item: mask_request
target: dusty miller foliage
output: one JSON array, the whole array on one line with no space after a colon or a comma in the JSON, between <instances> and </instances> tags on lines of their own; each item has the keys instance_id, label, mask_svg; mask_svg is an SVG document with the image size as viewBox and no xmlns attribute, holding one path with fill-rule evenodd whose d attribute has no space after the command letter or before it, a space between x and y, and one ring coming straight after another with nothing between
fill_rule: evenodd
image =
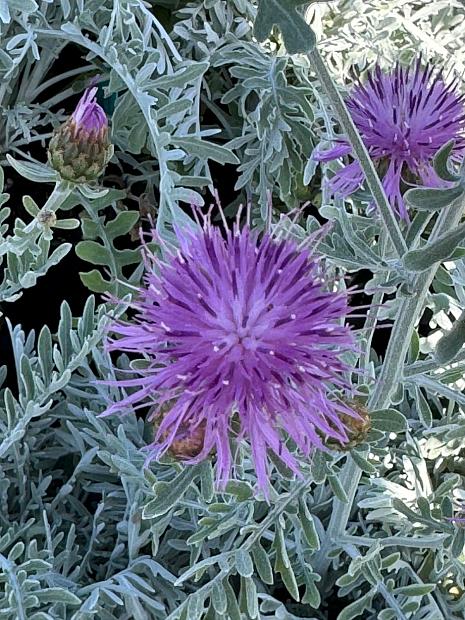
<instances>
[{"instance_id":1,"label":"dusty miller foliage","mask_svg":"<svg viewBox=\"0 0 465 620\"><path fill-rule=\"evenodd\" d=\"M465 419L463 317L459 315L465 301L464 231L459 227L435 245L427 240L434 219L452 217L463 197L463 179L457 177L450 192L412 192L411 203L419 209L407 235L408 253L395 257L380 219L367 217L357 198L345 206L328 200L310 157L316 145L332 136L338 122L306 55L287 56L277 27L262 46L252 36L258 5L248 0L60 0L0 0L0 156L5 178L17 174L0 196L1 307L10 332L15 364L1 368L0 425L0 616L4 620L291 619L300 618L453 620L464 617L464 530L450 522L465 494L463 490ZM123 297L140 281L142 268L136 240L140 214L153 216L162 235L171 235L171 224L192 225L186 203L208 201L208 187L222 182L217 163L230 166L237 195L224 205L230 215L240 202L252 201L257 227L269 217L267 191L273 191L275 219L309 199L334 226L318 248L333 271L351 276L363 269L372 272L363 282L374 303L360 336L360 393L371 393L382 361L369 346L376 319L393 319L407 300L418 294L419 277L428 269L432 279L421 297L407 358L389 405L375 408L368 440L347 453L318 454L303 466L304 478L296 481L285 471L275 471L270 505L254 495L255 478L247 446L240 446L238 480L216 493L213 480L213 461L186 468L168 458L146 470L140 449L150 441L154 430L135 415L104 419L96 416L121 395L100 381L117 373L102 345L107 322L126 308L102 303L102 291ZM413 58L418 52L462 76L465 63L464 7L460 1L343 0L311 4L307 11L321 51L340 85L380 60L384 67ZM113 164L100 188L84 188L65 197L52 230L36 220L42 205L22 193L21 176L50 196L57 176L45 165L45 149L52 130L72 109L73 98L96 72L107 80L106 96L117 105L112 113ZM27 334L15 321L15 302L71 252L90 264L80 278L90 294L80 317L63 300L56 334L46 324ZM319 224L314 217L300 219L288 233L303 238ZM434 338L419 337L416 327L425 307ZM363 474L352 491L343 469L346 461ZM72 55L77 61L63 72L59 60ZM441 154L436 165L446 174L447 152ZM131 360L121 355L116 366L128 369Z\"/></svg>"}]
</instances>

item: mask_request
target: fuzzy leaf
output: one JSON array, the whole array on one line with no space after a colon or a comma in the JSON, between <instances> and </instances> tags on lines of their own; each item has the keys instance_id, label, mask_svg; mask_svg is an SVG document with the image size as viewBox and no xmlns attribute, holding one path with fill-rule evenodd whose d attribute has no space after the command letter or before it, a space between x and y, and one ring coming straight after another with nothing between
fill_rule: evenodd
<instances>
[{"instance_id":1,"label":"fuzzy leaf","mask_svg":"<svg viewBox=\"0 0 465 620\"><path fill-rule=\"evenodd\" d=\"M28 13L28 14L33 13L38 9L38 4L33 0L8 0L8 3L11 9L17 10L21 12Z\"/></svg>"},{"instance_id":2,"label":"fuzzy leaf","mask_svg":"<svg viewBox=\"0 0 465 620\"><path fill-rule=\"evenodd\" d=\"M337 620L351 620L362 615L362 614L370 605L374 594L369 592L357 600L350 604L341 611L337 617Z\"/></svg>"},{"instance_id":3,"label":"fuzzy leaf","mask_svg":"<svg viewBox=\"0 0 465 620\"><path fill-rule=\"evenodd\" d=\"M152 500L144 507L143 514L143 519L151 519L163 515L175 506L177 502L181 499L194 479L198 474L198 466L191 466L185 468L171 483L158 483L154 488L156 499Z\"/></svg>"},{"instance_id":4,"label":"fuzzy leaf","mask_svg":"<svg viewBox=\"0 0 465 620\"><path fill-rule=\"evenodd\" d=\"M442 147L435 155L433 165L436 172L440 178L446 181L452 182L456 182L460 180L459 176L450 172L448 165L448 161L453 149L455 145L455 141L451 140Z\"/></svg>"},{"instance_id":5,"label":"fuzzy leaf","mask_svg":"<svg viewBox=\"0 0 465 620\"><path fill-rule=\"evenodd\" d=\"M386 432L396 432L394 433L404 432L408 426L407 421L404 415L395 409L385 409L383 410L377 410L370 413L372 428L378 430Z\"/></svg>"},{"instance_id":6,"label":"fuzzy leaf","mask_svg":"<svg viewBox=\"0 0 465 620\"><path fill-rule=\"evenodd\" d=\"M106 224L105 228L109 238L113 239L119 236L128 234L134 227L141 217L137 211L122 211L117 214L115 218Z\"/></svg>"},{"instance_id":7,"label":"fuzzy leaf","mask_svg":"<svg viewBox=\"0 0 465 620\"><path fill-rule=\"evenodd\" d=\"M432 592L436 588L436 584L430 583L432 584L413 584L397 588L392 592L397 595L402 595L411 597L416 596L424 596Z\"/></svg>"},{"instance_id":8,"label":"fuzzy leaf","mask_svg":"<svg viewBox=\"0 0 465 620\"><path fill-rule=\"evenodd\" d=\"M177 69L177 70L173 75L165 76L158 78L153 82L152 87L159 89L184 88L188 83L197 81L207 70L210 64L206 63L198 62Z\"/></svg>"},{"instance_id":9,"label":"fuzzy leaf","mask_svg":"<svg viewBox=\"0 0 465 620\"><path fill-rule=\"evenodd\" d=\"M320 547L320 543L319 539L314 522L313 518L307 506L303 500L300 502L299 517L301 522L304 535L307 542L311 549L318 550Z\"/></svg>"},{"instance_id":10,"label":"fuzzy leaf","mask_svg":"<svg viewBox=\"0 0 465 620\"><path fill-rule=\"evenodd\" d=\"M76 247L76 255L83 260L98 265L105 265L111 261L111 256L107 248L97 242L88 240L88 241L80 241Z\"/></svg>"},{"instance_id":11,"label":"fuzzy leaf","mask_svg":"<svg viewBox=\"0 0 465 620\"><path fill-rule=\"evenodd\" d=\"M172 141L176 146L197 157L202 160L210 159L221 164L240 164L239 160L235 154L226 147L194 137L181 137L173 136Z\"/></svg>"},{"instance_id":12,"label":"fuzzy leaf","mask_svg":"<svg viewBox=\"0 0 465 620\"><path fill-rule=\"evenodd\" d=\"M10 165L22 176L30 181L42 183L49 183L58 180L58 175L55 171L44 164L40 164L32 162L16 160L7 153L6 157Z\"/></svg>"},{"instance_id":13,"label":"fuzzy leaf","mask_svg":"<svg viewBox=\"0 0 465 620\"><path fill-rule=\"evenodd\" d=\"M431 428L433 421L433 417L432 412L430 406L428 402L424 396L420 388L416 388L415 392L416 394L416 398L415 405L421 421L426 428Z\"/></svg>"},{"instance_id":14,"label":"fuzzy leaf","mask_svg":"<svg viewBox=\"0 0 465 620\"><path fill-rule=\"evenodd\" d=\"M372 475L376 473L376 468L363 456L356 450L351 450L350 454L352 458L360 469L366 473Z\"/></svg>"},{"instance_id":15,"label":"fuzzy leaf","mask_svg":"<svg viewBox=\"0 0 465 620\"><path fill-rule=\"evenodd\" d=\"M405 200L411 207L421 211L436 211L447 207L463 194L463 190L460 186L448 189L426 188L417 188L408 190L405 195Z\"/></svg>"},{"instance_id":16,"label":"fuzzy leaf","mask_svg":"<svg viewBox=\"0 0 465 620\"><path fill-rule=\"evenodd\" d=\"M98 270L94 269L89 272L79 272L80 277L83 283L89 290L93 292L102 294L108 291L110 287L110 283L106 281Z\"/></svg>"},{"instance_id":17,"label":"fuzzy leaf","mask_svg":"<svg viewBox=\"0 0 465 620\"><path fill-rule=\"evenodd\" d=\"M235 563L239 574L244 577L251 577L254 573L253 563L250 554L246 551L241 549L236 552L235 559Z\"/></svg>"},{"instance_id":18,"label":"fuzzy leaf","mask_svg":"<svg viewBox=\"0 0 465 620\"><path fill-rule=\"evenodd\" d=\"M300 14L296 10L300 5L310 3L306 0L259 0L259 5L254 27L254 33L258 41L263 42L269 37L274 25L280 28L286 48L289 54L293 54L310 52L314 48L316 41L315 34Z\"/></svg>"},{"instance_id":19,"label":"fuzzy leaf","mask_svg":"<svg viewBox=\"0 0 465 620\"><path fill-rule=\"evenodd\" d=\"M227 596L223 585L220 583L214 585L211 596L211 601L214 608L217 613L221 615L225 614L227 610L228 605Z\"/></svg>"},{"instance_id":20,"label":"fuzzy leaf","mask_svg":"<svg viewBox=\"0 0 465 620\"><path fill-rule=\"evenodd\" d=\"M259 576L262 581L267 584L273 584L273 573L271 563L268 555L264 548L261 546L260 542L256 542L251 549L253 560Z\"/></svg>"},{"instance_id":21,"label":"fuzzy leaf","mask_svg":"<svg viewBox=\"0 0 465 620\"><path fill-rule=\"evenodd\" d=\"M465 224L461 224L453 230L418 250L413 250L406 253L403 258L405 268L411 271L419 272L427 269L436 263L443 262L452 256L456 248L465 237Z\"/></svg>"},{"instance_id":22,"label":"fuzzy leaf","mask_svg":"<svg viewBox=\"0 0 465 620\"><path fill-rule=\"evenodd\" d=\"M459 318L454 322L452 327L437 343L435 351L435 357L440 364L446 364L453 360L454 358L459 352L465 342L465 312L463 312Z\"/></svg>"}]
</instances>

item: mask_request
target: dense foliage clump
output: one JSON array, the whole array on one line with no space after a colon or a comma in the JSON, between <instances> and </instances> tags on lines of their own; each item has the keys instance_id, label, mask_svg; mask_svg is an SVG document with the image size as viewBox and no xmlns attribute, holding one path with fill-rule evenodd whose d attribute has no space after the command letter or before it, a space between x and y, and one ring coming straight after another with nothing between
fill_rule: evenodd
<instances>
[{"instance_id":1,"label":"dense foliage clump","mask_svg":"<svg viewBox=\"0 0 465 620\"><path fill-rule=\"evenodd\" d=\"M0 576L0 617L9 620L217 620L277 619L458 620L465 616L464 439L465 247L463 141L464 7L462 1L348 0L313 2L290 0L0 0Z\"/></svg>"}]
</instances>

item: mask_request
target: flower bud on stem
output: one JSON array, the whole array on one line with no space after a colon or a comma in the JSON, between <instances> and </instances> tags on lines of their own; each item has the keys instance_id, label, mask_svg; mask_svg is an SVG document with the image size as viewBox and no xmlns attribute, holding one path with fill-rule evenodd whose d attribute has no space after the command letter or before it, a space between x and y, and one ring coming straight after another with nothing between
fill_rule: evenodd
<instances>
[{"instance_id":1,"label":"flower bud on stem","mask_svg":"<svg viewBox=\"0 0 465 620\"><path fill-rule=\"evenodd\" d=\"M55 130L49 145L48 157L50 165L57 171L62 179L77 184L81 184L96 180L103 172L113 153L113 147L109 139L108 121L104 111L95 99L97 87L86 90L70 118L63 124Z\"/></svg>"}]
</instances>

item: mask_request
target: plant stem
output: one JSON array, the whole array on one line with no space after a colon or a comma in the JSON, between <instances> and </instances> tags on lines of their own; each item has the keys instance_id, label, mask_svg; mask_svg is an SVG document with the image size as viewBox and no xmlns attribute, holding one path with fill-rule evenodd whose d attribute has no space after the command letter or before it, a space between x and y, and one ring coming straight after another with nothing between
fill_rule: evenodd
<instances>
[{"instance_id":1,"label":"plant stem","mask_svg":"<svg viewBox=\"0 0 465 620\"><path fill-rule=\"evenodd\" d=\"M60 181L56 183L56 184L53 190L42 209L42 211L49 211L56 212L73 191L72 185L66 182Z\"/></svg>"},{"instance_id":2,"label":"plant stem","mask_svg":"<svg viewBox=\"0 0 465 620\"><path fill-rule=\"evenodd\" d=\"M366 330L367 334L361 346L360 361L360 368L366 371L368 368L370 361L370 354L372 341L378 318L380 308L379 307L382 301L384 293L379 291L377 291L373 297L372 301L372 305L368 311L364 327L364 331ZM359 378L360 383L363 383L366 379L365 375L362 373Z\"/></svg>"},{"instance_id":3,"label":"plant stem","mask_svg":"<svg viewBox=\"0 0 465 620\"><path fill-rule=\"evenodd\" d=\"M404 298L400 304L386 353L383 365L374 390L368 402L369 411L386 408L391 404L391 396L402 377L403 367L410 343L413 330L423 307L424 301L439 265L437 263L427 270L419 274L414 282L414 294ZM345 504L335 497L333 501L333 510L324 541L317 557L317 561L314 566L322 576L326 573L330 564L327 554L332 545L344 535L360 480L362 472L349 455L341 473L341 483L347 494L349 501ZM430 238L431 242L457 226L465 206L465 202L459 202L444 210L438 218Z\"/></svg>"},{"instance_id":4,"label":"plant stem","mask_svg":"<svg viewBox=\"0 0 465 620\"><path fill-rule=\"evenodd\" d=\"M369 308L364 326L364 330L366 334L365 338L362 342L361 346L359 367L364 371L359 378L360 383L365 382L365 374L369 367L370 359L371 346L378 319L381 304L384 297L384 292L382 291L376 291L374 295L373 295L371 307ZM381 255L384 259L386 247L386 243L382 242Z\"/></svg>"},{"instance_id":5,"label":"plant stem","mask_svg":"<svg viewBox=\"0 0 465 620\"><path fill-rule=\"evenodd\" d=\"M392 393L402 375L404 361L409 348L413 330L423 306L424 300L440 263L436 263L428 269L417 276L413 286L413 294L402 300L394 325L381 372L374 391L368 404L371 410L380 409L389 406ZM428 242L433 242L438 238L455 228L460 221L465 205L463 200L452 205L440 214Z\"/></svg>"},{"instance_id":6,"label":"plant stem","mask_svg":"<svg viewBox=\"0 0 465 620\"><path fill-rule=\"evenodd\" d=\"M309 60L337 116L343 130L352 145L353 151L364 173L366 181L375 201L387 232L398 257L403 256L407 249L405 241L374 166L372 161L340 93L328 71L316 47L308 55Z\"/></svg>"}]
</instances>

